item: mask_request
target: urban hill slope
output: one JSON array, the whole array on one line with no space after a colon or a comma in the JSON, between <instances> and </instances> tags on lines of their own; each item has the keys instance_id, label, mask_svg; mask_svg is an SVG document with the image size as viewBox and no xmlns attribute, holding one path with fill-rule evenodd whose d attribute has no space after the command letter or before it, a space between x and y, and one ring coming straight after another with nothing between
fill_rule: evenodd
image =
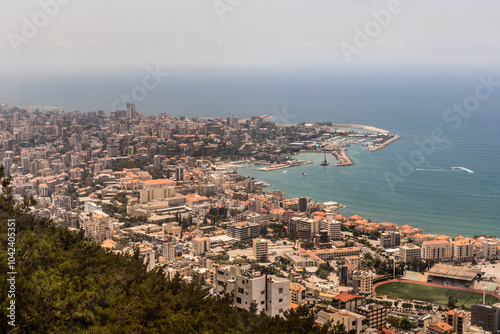
<instances>
[{"instance_id":1,"label":"urban hill slope","mask_svg":"<svg viewBox=\"0 0 500 334\"><path fill-rule=\"evenodd\" d=\"M16 327L7 324L7 311L8 298L0 298L0 333L86 332L91 333L306 333L346 333L336 328L328 331L326 326L314 327L315 313L312 307L301 307L280 317L273 318L235 309L231 305L232 297L215 298L209 295L207 290L195 283L186 284L178 276L169 281L160 271L146 271L144 263L138 256L115 255L83 237L82 233L75 234L62 227L56 227L52 221L45 219L35 219L29 212L29 200L19 205L15 205L9 186L9 179L2 178L3 184L0 196L0 268L4 274L9 271L7 267L7 219L16 219ZM0 282L1 296L7 296L8 283L5 279ZM0 179L3 175L3 167L0 167Z\"/></svg>"}]
</instances>

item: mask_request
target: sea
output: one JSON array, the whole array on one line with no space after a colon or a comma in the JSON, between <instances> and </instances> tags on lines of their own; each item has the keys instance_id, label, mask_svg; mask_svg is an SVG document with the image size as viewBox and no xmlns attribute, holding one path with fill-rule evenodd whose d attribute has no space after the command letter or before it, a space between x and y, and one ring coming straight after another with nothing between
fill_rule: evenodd
<instances>
[{"instance_id":1,"label":"sea","mask_svg":"<svg viewBox=\"0 0 500 334\"><path fill-rule=\"evenodd\" d=\"M237 169L241 174L268 183L267 190L282 190L289 197L311 196L313 200L338 202L346 207L340 212L347 216L357 214L372 221L406 224L424 229L424 233L471 236L478 235L500 235L500 72L486 69L409 69L405 68L379 69L336 69L303 67L299 69L207 70L172 70L151 89L144 88L143 80L148 74L147 70L120 73L68 75L35 75L0 80L0 102L21 107L52 106L65 110L104 110L107 114L114 107L119 107L123 95L136 104L138 110L144 114L168 113L174 116L219 117L237 116L242 119L255 115L270 115L276 123L291 124L302 122L327 122L369 125L388 130L402 138L378 151L370 152L360 145L347 146L347 153L354 162L354 166L334 167L335 159L329 154L329 167L318 165L323 159L323 154L303 153L296 155L295 159L312 160L313 164L268 172L255 170L255 165Z\"/></svg>"}]
</instances>

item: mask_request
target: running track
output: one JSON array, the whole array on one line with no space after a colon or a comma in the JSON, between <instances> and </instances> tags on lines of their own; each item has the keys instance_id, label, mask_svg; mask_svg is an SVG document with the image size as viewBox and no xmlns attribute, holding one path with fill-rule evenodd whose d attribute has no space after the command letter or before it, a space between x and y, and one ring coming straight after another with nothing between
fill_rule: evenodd
<instances>
[{"instance_id":1,"label":"running track","mask_svg":"<svg viewBox=\"0 0 500 334\"><path fill-rule=\"evenodd\" d=\"M380 285L393 282L403 282L417 284L431 286L437 287L454 289L459 290L468 291L472 292L483 293L483 290L477 290L468 288L460 287L451 287L433 283L427 283L416 281L408 280L392 279L394 280L390 280L376 283L372 287L372 293L375 297L376 295L375 289ZM486 294L488 294L496 297L500 299L500 294L494 292L486 291Z\"/></svg>"}]
</instances>

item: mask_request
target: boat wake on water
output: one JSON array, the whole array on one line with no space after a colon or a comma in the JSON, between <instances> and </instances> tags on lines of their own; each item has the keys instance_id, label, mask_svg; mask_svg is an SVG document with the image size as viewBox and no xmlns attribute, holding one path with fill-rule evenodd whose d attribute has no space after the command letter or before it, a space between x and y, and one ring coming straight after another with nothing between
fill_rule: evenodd
<instances>
[{"instance_id":1,"label":"boat wake on water","mask_svg":"<svg viewBox=\"0 0 500 334\"><path fill-rule=\"evenodd\" d=\"M469 173L473 173L475 172L471 170L464 167L456 166L457 167L452 167L449 169L424 169L418 168L415 170L420 171L425 171L442 172L453 172L464 171Z\"/></svg>"}]
</instances>

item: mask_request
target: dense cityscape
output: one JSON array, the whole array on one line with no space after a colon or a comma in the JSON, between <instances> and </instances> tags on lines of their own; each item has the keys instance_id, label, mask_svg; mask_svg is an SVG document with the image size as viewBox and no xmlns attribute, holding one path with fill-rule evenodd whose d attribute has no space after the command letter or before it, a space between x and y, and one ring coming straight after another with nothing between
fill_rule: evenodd
<instances>
[{"instance_id":1,"label":"dense cityscape","mask_svg":"<svg viewBox=\"0 0 500 334\"><path fill-rule=\"evenodd\" d=\"M239 175L237 168L251 164L260 164L263 171L290 168L312 162L293 159L297 152L315 152L325 156L321 168L328 164L327 159L339 161L328 168L348 168L353 164L344 147L359 143L369 151L376 151L399 139L398 135L368 126L328 123L277 124L268 116L256 116L241 120L236 117L205 119L196 117L140 114L133 103L127 103L126 110L116 110L108 116L102 111L86 112L39 108L25 109L4 104L0 106L0 160L10 181L8 188L17 204L32 199L30 212L37 219L46 219L77 234L83 234L87 241L120 256L138 256L144 264L144 270L159 273L168 281L177 280L202 286L214 297L230 298L234 308L281 319L305 304L314 310L314 326L339 329L339 333L494 333L500 332L500 270L495 267L500 255L500 241L494 236L482 235L479 227L476 236L438 235L428 234L417 226L371 221L369 217L354 215L347 218L337 211L342 206L335 202L319 202L308 196L290 199L281 191L265 191L266 183Z\"/></svg>"}]
</instances>

